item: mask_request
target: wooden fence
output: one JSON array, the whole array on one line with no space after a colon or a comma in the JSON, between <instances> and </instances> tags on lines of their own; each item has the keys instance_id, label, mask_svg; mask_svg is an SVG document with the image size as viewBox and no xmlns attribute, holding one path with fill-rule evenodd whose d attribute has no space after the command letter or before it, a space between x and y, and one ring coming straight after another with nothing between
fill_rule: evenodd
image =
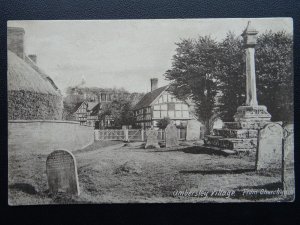
<instances>
[{"instance_id":1,"label":"wooden fence","mask_svg":"<svg viewBox=\"0 0 300 225\"><path fill-rule=\"evenodd\" d=\"M147 137L146 136L146 130L140 129L120 129L116 130L106 129L104 130L95 130L94 133L94 139L98 141L107 140L113 140L132 141L146 141ZM185 140L186 138L186 129L177 129L177 135L179 140ZM165 131L163 130L158 130L158 140L160 141L164 141L165 139Z\"/></svg>"}]
</instances>

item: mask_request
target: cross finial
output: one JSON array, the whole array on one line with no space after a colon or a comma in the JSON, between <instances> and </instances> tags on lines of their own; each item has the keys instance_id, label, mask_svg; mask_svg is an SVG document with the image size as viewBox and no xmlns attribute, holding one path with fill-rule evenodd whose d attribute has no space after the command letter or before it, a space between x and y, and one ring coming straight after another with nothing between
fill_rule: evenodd
<instances>
[{"instance_id":1,"label":"cross finial","mask_svg":"<svg viewBox=\"0 0 300 225\"><path fill-rule=\"evenodd\" d=\"M257 34L258 33L251 25L251 21L248 21L247 25L242 35L249 34Z\"/></svg>"}]
</instances>

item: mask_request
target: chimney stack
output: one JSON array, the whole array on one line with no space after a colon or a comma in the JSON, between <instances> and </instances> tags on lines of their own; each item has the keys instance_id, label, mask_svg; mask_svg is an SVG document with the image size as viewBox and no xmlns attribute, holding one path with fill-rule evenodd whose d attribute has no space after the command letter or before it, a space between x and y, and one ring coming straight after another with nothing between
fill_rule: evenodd
<instances>
[{"instance_id":1,"label":"chimney stack","mask_svg":"<svg viewBox=\"0 0 300 225\"><path fill-rule=\"evenodd\" d=\"M36 65L37 63L37 55L33 54L31 54L27 56L35 63Z\"/></svg>"},{"instance_id":2,"label":"chimney stack","mask_svg":"<svg viewBox=\"0 0 300 225\"><path fill-rule=\"evenodd\" d=\"M24 50L25 50L24 43L24 39L25 31L23 28L17 27L8 27L7 32L7 49L13 52L18 56L23 59L24 59L25 55Z\"/></svg>"},{"instance_id":3,"label":"chimney stack","mask_svg":"<svg viewBox=\"0 0 300 225\"><path fill-rule=\"evenodd\" d=\"M152 78L150 79L151 81L151 92L158 88L158 78Z\"/></svg>"}]
</instances>

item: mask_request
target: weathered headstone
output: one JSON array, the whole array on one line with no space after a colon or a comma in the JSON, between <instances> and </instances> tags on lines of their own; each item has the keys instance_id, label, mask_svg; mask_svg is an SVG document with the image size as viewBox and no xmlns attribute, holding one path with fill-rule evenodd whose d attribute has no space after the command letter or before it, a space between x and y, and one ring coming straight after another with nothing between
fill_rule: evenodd
<instances>
[{"instance_id":1,"label":"weathered headstone","mask_svg":"<svg viewBox=\"0 0 300 225\"><path fill-rule=\"evenodd\" d=\"M74 155L70 152L66 150L56 150L48 155L46 162L46 170L48 181L49 189L51 193L58 193L60 192L70 194L79 195L80 193L79 189L77 169L76 162Z\"/></svg>"},{"instance_id":2,"label":"weathered headstone","mask_svg":"<svg viewBox=\"0 0 300 225\"><path fill-rule=\"evenodd\" d=\"M278 169L278 171L282 171L282 144L283 130L281 126L279 124L275 123L270 123L266 125L259 131L258 140L258 148L256 165L256 169L259 170Z\"/></svg>"},{"instance_id":3,"label":"weathered headstone","mask_svg":"<svg viewBox=\"0 0 300 225\"><path fill-rule=\"evenodd\" d=\"M284 142L283 141L284 147L283 168L283 183L284 191L285 195L291 198L291 200L294 200L295 192L295 182L294 161L294 131L293 124L289 124L285 126L283 130L283 134Z\"/></svg>"},{"instance_id":4,"label":"weathered headstone","mask_svg":"<svg viewBox=\"0 0 300 225\"><path fill-rule=\"evenodd\" d=\"M145 147L146 149L149 148L160 148L160 145L159 147L157 136L158 138L158 131L153 128L149 129L146 132L147 139Z\"/></svg>"},{"instance_id":5,"label":"weathered headstone","mask_svg":"<svg viewBox=\"0 0 300 225\"><path fill-rule=\"evenodd\" d=\"M187 141L194 140L198 140L200 139L200 135L201 123L199 121L195 120L189 120L187 124L187 130L186 139Z\"/></svg>"},{"instance_id":6,"label":"weathered headstone","mask_svg":"<svg viewBox=\"0 0 300 225\"><path fill-rule=\"evenodd\" d=\"M168 124L165 130L166 140L166 147L172 147L177 146L179 145L178 140L177 131L177 127L173 124L175 123L170 123L172 124Z\"/></svg>"}]
</instances>

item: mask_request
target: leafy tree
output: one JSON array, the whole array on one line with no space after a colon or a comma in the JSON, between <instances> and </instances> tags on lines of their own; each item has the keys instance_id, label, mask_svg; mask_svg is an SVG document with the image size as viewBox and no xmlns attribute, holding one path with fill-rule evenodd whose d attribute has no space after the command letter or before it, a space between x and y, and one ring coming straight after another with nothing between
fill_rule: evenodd
<instances>
[{"instance_id":1,"label":"leafy tree","mask_svg":"<svg viewBox=\"0 0 300 225\"><path fill-rule=\"evenodd\" d=\"M220 111L219 115L223 121L233 121L233 115L236 113L237 107L242 105L245 103L246 81L245 64L244 51L242 42L241 37L237 36L233 33L229 32L224 40L219 45L221 51L218 57L220 63L219 86L220 94L218 100Z\"/></svg>"},{"instance_id":2,"label":"leafy tree","mask_svg":"<svg viewBox=\"0 0 300 225\"><path fill-rule=\"evenodd\" d=\"M246 88L245 61L244 50L241 37L229 32L224 40L218 43L213 40L209 37L200 37L196 40L186 39L177 44L176 54L173 57L172 69L165 73L166 78L171 81L171 90L177 98L182 100L188 98L192 99L196 105L196 113L200 121L206 125L207 133L210 129L212 123L217 113L225 121L232 121L235 113L238 106L244 105L245 101ZM258 100L259 104L267 106L268 110L272 116L273 121L293 121L293 84L292 49L293 42L292 36L283 32L273 32L269 31L258 36L258 43L256 47L256 75Z\"/></svg>"},{"instance_id":3,"label":"leafy tree","mask_svg":"<svg viewBox=\"0 0 300 225\"><path fill-rule=\"evenodd\" d=\"M63 119L66 120L75 120L75 118L73 114L75 106L80 102L82 102L84 99L79 95L69 95L65 97L64 96L63 103Z\"/></svg>"},{"instance_id":4,"label":"leafy tree","mask_svg":"<svg viewBox=\"0 0 300 225\"><path fill-rule=\"evenodd\" d=\"M157 127L160 129L164 130L167 126L169 124L170 124L171 121L169 117L164 117L164 118L158 121L157 123Z\"/></svg>"},{"instance_id":5,"label":"leafy tree","mask_svg":"<svg viewBox=\"0 0 300 225\"><path fill-rule=\"evenodd\" d=\"M102 111L100 115L100 119L102 119L106 116L112 116L114 120L114 123L115 127L120 127L123 125L134 125L135 123L135 118L132 109L132 105L131 101L124 99L120 99L118 100L114 100L110 103L104 105L102 109Z\"/></svg>"},{"instance_id":6,"label":"leafy tree","mask_svg":"<svg viewBox=\"0 0 300 225\"><path fill-rule=\"evenodd\" d=\"M292 36L282 31L274 33L270 31L265 33L264 33L258 37L258 42L256 50L256 67L258 100L259 104L266 105L273 121L293 121L293 55L292 51L293 41Z\"/></svg>"},{"instance_id":7,"label":"leafy tree","mask_svg":"<svg viewBox=\"0 0 300 225\"><path fill-rule=\"evenodd\" d=\"M123 124L123 125L132 124L134 119L131 118L132 116L130 111L132 106L136 104L143 96L145 94L136 92L132 93L127 92L124 88L110 88L88 87L75 86L73 87L68 87L66 90L66 96L64 99L64 107L63 118L69 120L73 120L75 119L72 115L74 108L76 104L85 100L88 101L98 101L101 92L109 92L115 95L115 99L111 102L100 103L103 104L104 113L102 113L102 117L113 114L119 126ZM121 116L121 109L123 109ZM84 96L86 93L86 99Z\"/></svg>"},{"instance_id":8,"label":"leafy tree","mask_svg":"<svg viewBox=\"0 0 300 225\"><path fill-rule=\"evenodd\" d=\"M196 108L196 113L199 119L205 125L207 133L209 131L210 123L210 119L214 114L216 110L216 96L218 92L218 84L217 80L219 76L219 63L218 56L220 49L216 41L214 41L209 35L204 37L200 37L196 40L187 39L177 44L176 54L173 57L172 69L167 71L165 74L166 78L171 81L171 90L176 97L180 99L190 98L195 102Z\"/></svg>"}]
</instances>

